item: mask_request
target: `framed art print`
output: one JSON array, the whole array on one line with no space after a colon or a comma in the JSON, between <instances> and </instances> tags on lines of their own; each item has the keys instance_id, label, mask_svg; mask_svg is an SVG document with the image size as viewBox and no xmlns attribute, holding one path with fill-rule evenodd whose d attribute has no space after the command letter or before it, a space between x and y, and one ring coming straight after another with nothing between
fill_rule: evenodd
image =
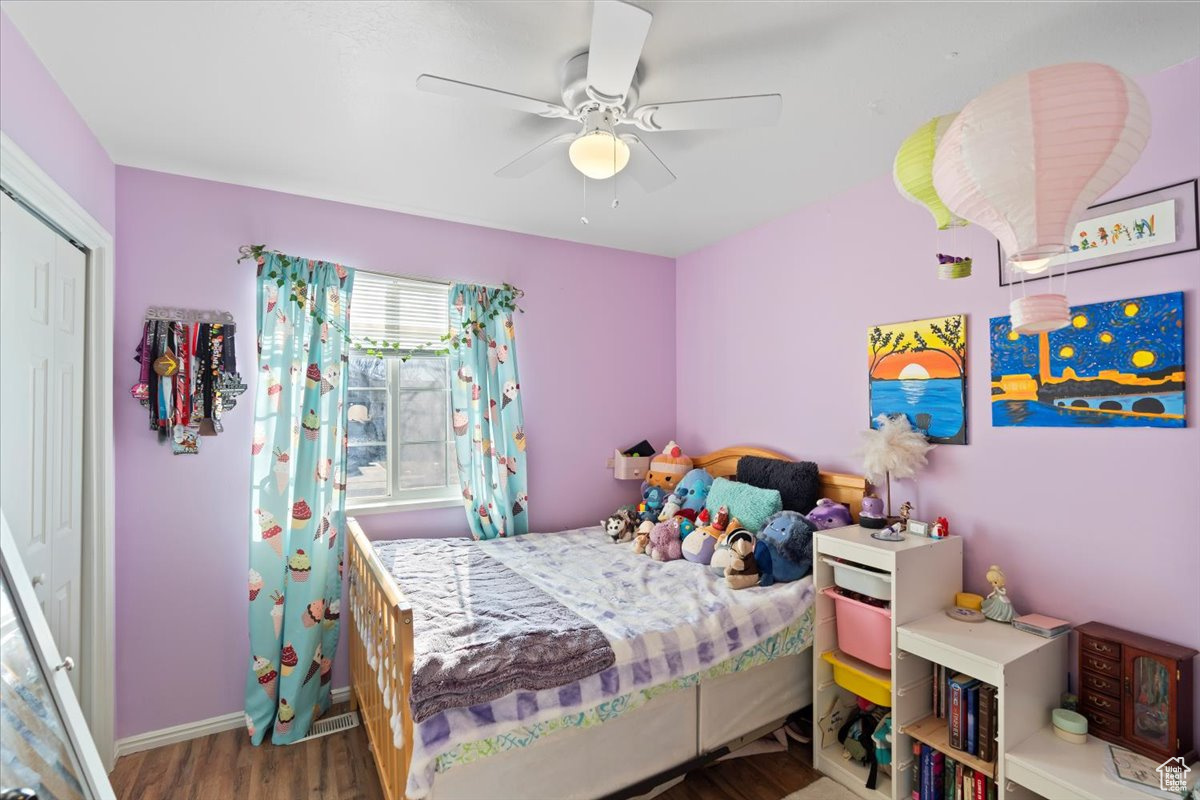
<instances>
[{"instance_id":1,"label":"framed art print","mask_svg":"<svg viewBox=\"0 0 1200 800\"><path fill-rule=\"evenodd\" d=\"M1152 259L1167 255L1200 249L1197 230L1200 226L1197 178L1185 182L1091 206L1074 229L1069 251L1051 261L1048 269L1036 275L1026 275L1006 268L1007 257L998 242L1000 285L1041 280L1052 274L1057 276Z\"/></svg>"},{"instance_id":2,"label":"framed art print","mask_svg":"<svg viewBox=\"0 0 1200 800\"><path fill-rule=\"evenodd\" d=\"M925 434L930 441L939 444L967 444L966 391L967 352L965 315L957 315L875 326L868 330L868 369L870 425L877 428L879 415L905 414L914 428Z\"/></svg>"}]
</instances>

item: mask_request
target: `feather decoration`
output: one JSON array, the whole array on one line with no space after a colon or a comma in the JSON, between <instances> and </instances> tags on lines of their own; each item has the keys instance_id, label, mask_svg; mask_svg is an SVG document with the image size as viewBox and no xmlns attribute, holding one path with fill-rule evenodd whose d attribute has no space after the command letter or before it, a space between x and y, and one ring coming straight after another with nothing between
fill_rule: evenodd
<instances>
[{"instance_id":1,"label":"feather decoration","mask_svg":"<svg viewBox=\"0 0 1200 800\"><path fill-rule=\"evenodd\" d=\"M862 433L862 446L859 453L862 459L865 477L877 485L890 477L905 478L914 478L918 470L927 464L926 453L934 447L920 431L914 429L905 415L888 416L882 413L876 418L877 428L872 428Z\"/></svg>"}]
</instances>

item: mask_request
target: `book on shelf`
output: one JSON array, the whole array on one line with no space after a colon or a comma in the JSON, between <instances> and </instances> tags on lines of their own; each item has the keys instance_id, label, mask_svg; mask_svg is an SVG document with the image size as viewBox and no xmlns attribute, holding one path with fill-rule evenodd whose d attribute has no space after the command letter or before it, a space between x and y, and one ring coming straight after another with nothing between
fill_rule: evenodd
<instances>
[{"instance_id":1,"label":"book on shelf","mask_svg":"<svg viewBox=\"0 0 1200 800\"><path fill-rule=\"evenodd\" d=\"M985 761L992 761L995 756L994 750L995 738L994 728L996 716L996 688L988 684L982 684L979 689L978 728L977 757Z\"/></svg>"},{"instance_id":2,"label":"book on shelf","mask_svg":"<svg viewBox=\"0 0 1200 800\"><path fill-rule=\"evenodd\" d=\"M957 777L960 766L958 762L951 757L947 756L945 761L942 800L954 800Z\"/></svg>"},{"instance_id":3,"label":"book on shelf","mask_svg":"<svg viewBox=\"0 0 1200 800\"><path fill-rule=\"evenodd\" d=\"M1015 618L1011 621L1013 628L1047 638L1054 638L1070 631L1071 625L1068 621L1039 614L1027 614Z\"/></svg>"},{"instance_id":4,"label":"book on shelf","mask_svg":"<svg viewBox=\"0 0 1200 800\"><path fill-rule=\"evenodd\" d=\"M943 714L940 704L940 697L939 686L942 670L942 665L934 663L933 668L933 675L931 683L932 695L932 707L935 718L942 718Z\"/></svg>"},{"instance_id":5,"label":"book on shelf","mask_svg":"<svg viewBox=\"0 0 1200 800\"><path fill-rule=\"evenodd\" d=\"M932 778L932 747L923 744L921 747L921 755L920 800L932 800L930 789Z\"/></svg>"},{"instance_id":6,"label":"book on shelf","mask_svg":"<svg viewBox=\"0 0 1200 800\"><path fill-rule=\"evenodd\" d=\"M978 680L964 674L957 674L950 679L949 686L948 742L951 748L966 751L967 691L970 687L978 685Z\"/></svg>"},{"instance_id":7,"label":"book on shelf","mask_svg":"<svg viewBox=\"0 0 1200 800\"><path fill-rule=\"evenodd\" d=\"M940 751L927 744L914 745L914 754L919 750L919 754L915 760L919 766L913 786L912 796L920 800L946 800L948 783L946 768L950 760Z\"/></svg>"},{"instance_id":8,"label":"book on shelf","mask_svg":"<svg viewBox=\"0 0 1200 800\"><path fill-rule=\"evenodd\" d=\"M972 755L977 755L978 743L978 708L980 684L977 680L975 684L966 689L966 710L965 751Z\"/></svg>"},{"instance_id":9,"label":"book on shelf","mask_svg":"<svg viewBox=\"0 0 1200 800\"><path fill-rule=\"evenodd\" d=\"M974 774L974 800L986 800L987 789L986 784L989 781L983 773L976 771Z\"/></svg>"}]
</instances>

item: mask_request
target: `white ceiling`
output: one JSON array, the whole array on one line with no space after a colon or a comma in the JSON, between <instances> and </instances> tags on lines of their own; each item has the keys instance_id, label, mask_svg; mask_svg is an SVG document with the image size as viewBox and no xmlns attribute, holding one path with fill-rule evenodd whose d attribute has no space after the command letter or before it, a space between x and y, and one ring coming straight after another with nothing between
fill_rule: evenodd
<instances>
[{"instance_id":1,"label":"white ceiling","mask_svg":"<svg viewBox=\"0 0 1200 800\"><path fill-rule=\"evenodd\" d=\"M988 86L1023 69L1074 60L1104 61L1136 77L1200 55L1200 3L969 3L637 2L655 15L642 59L642 102L775 92L785 96L781 123L774 129L644 134L645 139L680 178L651 196L619 177L620 209L610 210L611 181L588 186L588 226L581 225L585 181L564 159L522 180L496 179L495 169L572 124L483 107L414 90L416 75L426 72L557 101L559 67L589 43L590 2L210 2L37 2L10 0L2 5L117 163L669 256L680 255L889 171L894 150L910 131L930 116L955 110Z\"/></svg>"}]
</instances>

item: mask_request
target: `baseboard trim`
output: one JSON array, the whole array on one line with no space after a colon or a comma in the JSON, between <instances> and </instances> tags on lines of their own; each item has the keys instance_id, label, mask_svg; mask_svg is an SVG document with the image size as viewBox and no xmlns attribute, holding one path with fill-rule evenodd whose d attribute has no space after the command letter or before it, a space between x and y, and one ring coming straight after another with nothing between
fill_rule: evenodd
<instances>
[{"instance_id":1,"label":"baseboard trim","mask_svg":"<svg viewBox=\"0 0 1200 800\"><path fill-rule=\"evenodd\" d=\"M238 711L194 722L174 726L120 739L115 743L116 758L126 755L243 727L245 725L244 712ZM350 699L350 686L333 689L331 693L332 702L337 705Z\"/></svg>"}]
</instances>

